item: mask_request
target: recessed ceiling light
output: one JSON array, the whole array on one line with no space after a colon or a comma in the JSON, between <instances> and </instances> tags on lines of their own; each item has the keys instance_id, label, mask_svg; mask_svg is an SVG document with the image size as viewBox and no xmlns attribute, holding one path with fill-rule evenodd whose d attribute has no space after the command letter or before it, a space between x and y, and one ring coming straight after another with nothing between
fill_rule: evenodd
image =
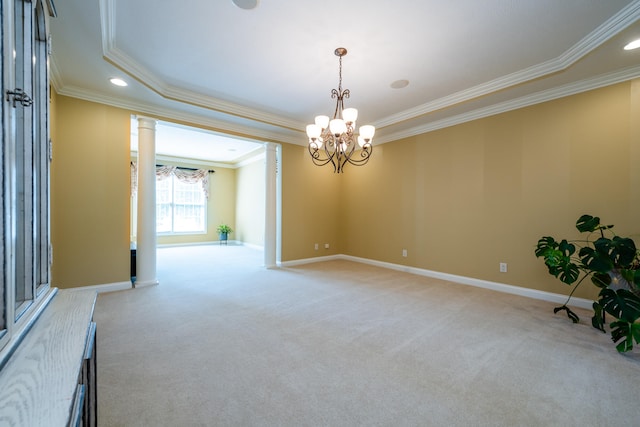
<instances>
[{"instance_id":1,"label":"recessed ceiling light","mask_svg":"<svg viewBox=\"0 0 640 427\"><path fill-rule=\"evenodd\" d=\"M259 3L259 0L232 0L233 3L238 7L242 9L249 10L253 9L257 7Z\"/></svg>"},{"instance_id":2,"label":"recessed ceiling light","mask_svg":"<svg viewBox=\"0 0 640 427\"><path fill-rule=\"evenodd\" d=\"M110 81L113 84L117 86L125 87L129 85L123 80L119 78L111 78Z\"/></svg>"},{"instance_id":3,"label":"recessed ceiling light","mask_svg":"<svg viewBox=\"0 0 640 427\"><path fill-rule=\"evenodd\" d=\"M627 44L624 48L624 50L631 50L635 49L640 48L640 39L637 39Z\"/></svg>"},{"instance_id":4,"label":"recessed ceiling light","mask_svg":"<svg viewBox=\"0 0 640 427\"><path fill-rule=\"evenodd\" d=\"M399 89L407 87L409 85L409 81L404 79L400 80L398 80L391 83L390 87L395 89Z\"/></svg>"}]
</instances>

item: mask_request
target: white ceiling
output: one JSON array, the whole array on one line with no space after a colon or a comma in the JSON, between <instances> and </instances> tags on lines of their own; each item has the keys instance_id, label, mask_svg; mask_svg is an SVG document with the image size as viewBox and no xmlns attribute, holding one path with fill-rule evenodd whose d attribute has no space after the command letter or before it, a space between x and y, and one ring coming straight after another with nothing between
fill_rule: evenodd
<instances>
[{"instance_id":1,"label":"white ceiling","mask_svg":"<svg viewBox=\"0 0 640 427\"><path fill-rule=\"evenodd\" d=\"M264 152L262 144L243 139L229 137L213 132L159 120L156 124L155 147L158 157L180 158L190 160L200 160L210 163L234 164L239 161L252 159ZM131 151L138 153L138 130L137 118L133 117L131 123Z\"/></svg>"},{"instance_id":2,"label":"white ceiling","mask_svg":"<svg viewBox=\"0 0 640 427\"><path fill-rule=\"evenodd\" d=\"M622 51L623 45L640 36L640 0L406 0L400 3L389 0L262 0L254 11L240 9L230 0L157 1L153 0L54 0L58 16L52 20L52 81L57 93L127 108L143 114L190 122L259 141L280 141L305 145L304 127L318 114L332 115L335 105L329 94L338 86L338 59L333 53L336 47L346 47L349 52L343 59L343 86L352 92L345 105L360 109L359 124L375 124L377 130L373 145L640 76L640 50ZM108 78L118 76L130 83L125 89L111 85ZM409 81L407 88L393 89L392 82L404 79Z\"/></svg>"}]
</instances>

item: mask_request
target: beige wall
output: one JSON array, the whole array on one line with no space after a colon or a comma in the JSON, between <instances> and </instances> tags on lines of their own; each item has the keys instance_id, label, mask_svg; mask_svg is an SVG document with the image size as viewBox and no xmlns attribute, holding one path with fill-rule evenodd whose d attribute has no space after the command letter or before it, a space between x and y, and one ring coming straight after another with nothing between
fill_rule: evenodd
<instances>
[{"instance_id":1,"label":"beige wall","mask_svg":"<svg viewBox=\"0 0 640 427\"><path fill-rule=\"evenodd\" d=\"M53 253L52 276L52 286L63 288L122 282L129 280L129 214L130 201L129 156L130 113L124 110L53 94L52 121L53 158L51 166L51 224Z\"/></svg>"},{"instance_id":2,"label":"beige wall","mask_svg":"<svg viewBox=\"0 0 640 427\"><path fill-rule=\"evenodd\" d=\"M232 238L247 244L264 247L265 221L265 163L264 159L260 159L240 168L236 169L236 227Z\"/></svg>"},{"instance_id":3,"label":"beige wall","mask_svg":"<svg viewBox=\"0 0 640 427\"><path fill-rule=\"evenodd\" d=\"M342 181L345 225L343 229L345 254L559 293L568 291L568 287L548 275L542 261L534 257L536 240L544 235L576 238L575 221L583 213L600 216L604 222L616 224L615 230L622 235L640 232L640 188L637 169L640 162L640 133L638 129L638 87L640 80L621 84L444 129L376 147L371 161L365 168L347 168ZM576 295L590 297L594 294L593 286L586 286ZM499 262L508 262L508 273L499 273ZM408 250L408 258L401 257L403 247Z\"/></svg>"},{"instance_id":4,"label":"beige wall","mask_svg":"<svg viewBox=\"0 0 640 427\"><path fill-rule=\"evenodd\" d=\"M318 167L313 165L305 147L282 143L282 261L288 261L343 253L341 246L339 225L343 214L343 208L340 204L341 180L347 177L334 174L330 167ZM330 249L324 249L324 243L329 243ZM316 242L320 245L318 250L313 249Z\"/></svg>"},{"instance_id":5,"label":"beige wall","mask_svg":"<svg viewBox=\"0 0 640 427\"><path fill-rule=\"evenodd\" d=\"M640 79L514 111L374 147L373 159L364 167L347 167L343 175L334 174L330 167L314 167L305 147L282 143L282 261L288 261L343 253L349 255L558 293L566 292L570 289L548 275L542 261L532 254L537 240L544 235L575 237L574 221L583 213L598 215L606 222L615 224L618 234L640 234L640 97ZM129 111L57 96L53 112L54 162L52 166L52 226L54 249L53 284L58 287L82 286L128 280L129 186ZM212 177L219 185L244 186L244 177L216 172ZM235 221L236 211L211 219L212 223ZM509 273L498 273L498 263L508 262ZM591 298L590 286L577 295ZM212 193L214 200L228 196ZM402 249L407 249L408 257L402 258Z\"/></svg>"}]
</instances>

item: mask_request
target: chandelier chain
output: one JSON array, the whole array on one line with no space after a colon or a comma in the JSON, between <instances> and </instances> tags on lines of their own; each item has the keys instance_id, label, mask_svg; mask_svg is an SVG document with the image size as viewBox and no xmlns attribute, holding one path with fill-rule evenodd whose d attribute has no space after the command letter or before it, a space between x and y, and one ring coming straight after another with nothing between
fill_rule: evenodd
<instances>
[{"instance_id":1,"label":"chandelier chain","mask_svg":"<svg viewBox=\"0 0 640 427\"><path fill-rule=\"evenodd\" d=\"M339 56L339 85L338 90L341 94L342 92L342 56Z\"/></svg>"}]
</instances>

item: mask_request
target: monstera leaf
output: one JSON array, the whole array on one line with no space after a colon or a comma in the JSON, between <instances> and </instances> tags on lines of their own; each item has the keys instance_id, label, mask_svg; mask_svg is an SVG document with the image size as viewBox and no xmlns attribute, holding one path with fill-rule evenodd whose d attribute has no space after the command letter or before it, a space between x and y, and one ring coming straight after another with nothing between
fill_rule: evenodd
<instances>
[{"instance_id":1,"label":"monstera leaf","mask_svg":"<svg viewBox=\"0 0 640 427\"><path fill-rule=\"evenodd\" d=\"M633 323L621 320L612 322L610 326L612 327L611 336L613 342L617 343L616 348L620 353L629 351L633 349L633 342L640 345L640 323L637 322Z\"/></svg>"},{"instance_id":2,"label":"monstera leaf","mask_svg":"<svg viewBox=\"0 0 640 427\"><path fill-rule=\"evenodd\" d=\"M600 304L605 311L618 319L610 324L612 341L617 344L616 349L620 352L625 352L633 349L633 343L640 344L640 304L640 298L630 291L623 289L617 290L607 289L603 289L600 294Z\"/></svg>"},{"instance_id":3,"label":"monstera leaf","mask_svg":"<svg viewBox=\"0 0 640 427\"><path fill-rule=\"evenodd\" d=\"M614 290L607 288L600 291L600 303L605 311L618 319L633 323L640 318L640 297L639 297L630 291L625 289Z\"/></svg>"},{"instance_id":4,"label":"monstera leaf","mask_svg":"<svg viewBox=\"0 0 640 427\"><path fill-rule=\"evenodd\" d=\"M595 273L591 276L591 280L593 284L602 289L607 287L611 284L611 280L612 280L610 275L606 273Z\"/></svg>"},{"instance_id":5,"label":"monstera leaf","mask_svg":"<svg viewBox=\"0 0 640 427\"><path fill-rule=\"evenodd\" d=\"M631 265L635 261L637 254L637 249L633 240L629 238L626 238L615 236L602 248L607 250L609 256L617 267L626 267ZM598 245L598 240L593 244Z\"/></svg>"},{"instance_id":6,"label":"monstera leaf","mask_svg":"<svg viewBox=\"0 0 640 427\"><path fill-rule=\"evenodd\" d=\"M590 215L583 215L576 221L576 228L581 232L593 232L597 230L604 230L609 229L613 227L613 225L600 226L600 217L594 217Z\"/></svg>"},{"instance_id":7,"label":"monstera leaf","mask_svg":"<svg viewBox=\"0 0 640 427\"><path fill-rule=\"evenodd\" d=\"M618 268L631 266L637 258L637 249L633 240L629 238L623 238L615 235L612 239L602 237L593 242L593 248L589 247L582 248L579 254L584 264L597 271L605 272L614 267Z\"/></svg>"},{"instance_id":8,"label":"monstera leaf","mask_svg":"<svg viewBox=\"0 0 640 427\"><path fill-rule=\"evenodd\" d=\"M608 255L607 252L590 247L582 247L579 252L579 256L583 264L590 270L600 273L606 273L614 268L614 264Z\"/></svg>"},{"instance_id":9,"label":"monstera leaf","mask_svg":"<svg viewBox=\"0 0 640 427\"><path fill-rule=\"evenodd\" d=\"M574 244L570 243L566 240L559 242L555 241L552 237L546 236L539 240L535 252L537 257L543 257L546 265L550 274L559 279L564 283L571 284L577 280L580 274L579 266L573 262L572 255L574 255L576 249Z\"/></svg>"}]
</instances>

